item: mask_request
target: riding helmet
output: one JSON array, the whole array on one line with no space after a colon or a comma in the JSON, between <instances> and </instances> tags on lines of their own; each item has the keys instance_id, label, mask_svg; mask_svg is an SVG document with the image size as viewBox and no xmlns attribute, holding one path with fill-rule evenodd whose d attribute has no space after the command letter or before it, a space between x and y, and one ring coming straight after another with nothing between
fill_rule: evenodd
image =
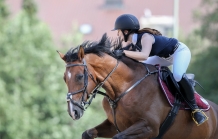
<instances>
[{"instance_id":1,"label":"riding helmet","mask_svg":"<svg viewBox=\"0 0 218 139\"><path fill-rule=\"evenodd\" d=\"M119 29L123 30L128 29L135 30L139 30L140 28L139 22L137 18L133 15L129 14L124 14L122 15L121 15L116 19L114 29L112 31Z\"/></svg>"}]
</instances>

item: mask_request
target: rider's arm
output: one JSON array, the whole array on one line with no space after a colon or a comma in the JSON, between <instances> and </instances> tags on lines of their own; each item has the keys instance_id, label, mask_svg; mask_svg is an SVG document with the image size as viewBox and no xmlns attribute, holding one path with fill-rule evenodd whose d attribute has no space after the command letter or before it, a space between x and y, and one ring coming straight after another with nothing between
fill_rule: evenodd
<instances>
[{"instance_id":1,"label":"rider's arm","mask_svg":"<svg viewBox=\"0 0 218 139\"><path fill-rule=\"evenodd\" d=\"M142 49L142 51L141 52L133 51L124 50L124 52L126 56L139 61L143 61L147 59L149 56L152 46L152 45L154 41L154 37L151 35L147 33L143 34L143 35L141 39Z\"/></svg>"}]
</instances>

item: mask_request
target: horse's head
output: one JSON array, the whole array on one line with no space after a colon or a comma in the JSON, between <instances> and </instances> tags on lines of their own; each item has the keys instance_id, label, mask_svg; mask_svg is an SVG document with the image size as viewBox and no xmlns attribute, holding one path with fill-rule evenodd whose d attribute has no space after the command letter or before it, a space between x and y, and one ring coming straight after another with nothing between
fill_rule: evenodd
<instances>
[{"instance_id":1,"label":"horse's head","mask_svg":"<svg viewBox=\"0 0 218 139\"><path fill-rule=\"evenodd\" d=\"M64 75L64 80L68 88L67 98L68 106L68 112L71 117L75 120L81 118L86 107L91 103L92 99L99 90L98 89L102 87L108 92L110 97L116 97L117 93L121 93L121 90L125 89L124 85L130 83L128 82L135 81L131 79L136 76L133 71L139 66L135 66L136 62L132 62L129 58L123 58L123 64L119 64L121 60L117 60L112 53L111 48L115 46L120 47L121 43L117 42L118 41L113 42L109 40L105 34L99 42L84 42L81 46L70 50L64 55L58 52L61 58L65 61L66 65L66 69ZM132 68L128 68L125 63L128 63ZM128 71L128 74L124 73ZM104 84L107 82L107 85ZM123 83L119 85L119 83ZM113 72L116 71L116 73Z\"/></svg>"},{"instance_id":2,"label":"horse's head","mask_svg":"<svg viewBox=\"0 0 218 139\"><path fill-rule=\"evenodd\" d=\"M94 58L87 58L89 57L84 54L93 53L97 57L102 56L104 52L105 53L110 53L110 43L108 43L108 40L106 34L105 34L99 42L89 42L87 41L82 44L78 47L69 50L65 55L58 52L61 58L65 61L66 65L66 69L64 73L64 80L67 86L68 90L67 96L68 108L68 112L71 117L75 120L81 118L86 107L90 104L93 97L93 96L90 97L91 94L93 94L97 85L97 81L96 76L94 71L92 71L92 68L87 68L91 65L86 61L96 61L96 59Z\"/></svg>"},{"instance_id":3,"label":"horse's head","mask_svg":"<svg viewBox=\"0 0 218 139\"><path fill-rule=\"evenodd\" d=\"M86 62L84 58L84 49L82 46L78 48L77 56L75 55L74 54L75 59L71 60L67 57L67 53L66 55L64 55L59 52L58 52L60 56L66 63L66 69L64 75L64 80L68 88L67 98L68 106L68 112L71 117L75 120L81 118L85 109L86 105L88 105L87 99L88 99L90 94L93 89L93 86L95 86L95 82L96 82L92 74L89 73ZM91 78L92 82L89 81ZM93 85L88 85L88 83L91 84ZM72 54L71 59L73 56Z\"/></svg>"}]
</instances>

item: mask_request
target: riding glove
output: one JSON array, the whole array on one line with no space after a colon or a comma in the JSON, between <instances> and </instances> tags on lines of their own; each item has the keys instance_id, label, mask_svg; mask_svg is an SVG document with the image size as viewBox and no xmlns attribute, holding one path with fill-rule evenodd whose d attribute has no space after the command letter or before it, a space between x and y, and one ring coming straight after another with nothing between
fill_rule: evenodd
<instances>
[{"instance_id":1,"label":"riding glove","mask_svg":"<svg viewBox=\"0 0 218 139\"><path fill-rule=\"evenodd\" d=\"M113 54L118 58L120 58L124 55L126 54L122 51L125 51L122 49L118 49L120 50L113 50Z\"/></svg>"}]
</instances>

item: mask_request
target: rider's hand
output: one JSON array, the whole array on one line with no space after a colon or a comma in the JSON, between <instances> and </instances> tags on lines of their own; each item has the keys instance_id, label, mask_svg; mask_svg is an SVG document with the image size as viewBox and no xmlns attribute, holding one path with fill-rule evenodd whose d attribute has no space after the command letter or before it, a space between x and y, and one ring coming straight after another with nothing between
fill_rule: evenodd
<instances>
[{"instance_id":1,"label":"rider's hand","mask_svg":"<svg viewBox=\"0 0 218 139\"><path fill-rule=\"evenodd\" d=\"M122 49L118 49L120 50L113 50L113 54L118 58L120 58L124 55L125 55L123 51L125 50Z\"/></svg>"}]
</instances>

